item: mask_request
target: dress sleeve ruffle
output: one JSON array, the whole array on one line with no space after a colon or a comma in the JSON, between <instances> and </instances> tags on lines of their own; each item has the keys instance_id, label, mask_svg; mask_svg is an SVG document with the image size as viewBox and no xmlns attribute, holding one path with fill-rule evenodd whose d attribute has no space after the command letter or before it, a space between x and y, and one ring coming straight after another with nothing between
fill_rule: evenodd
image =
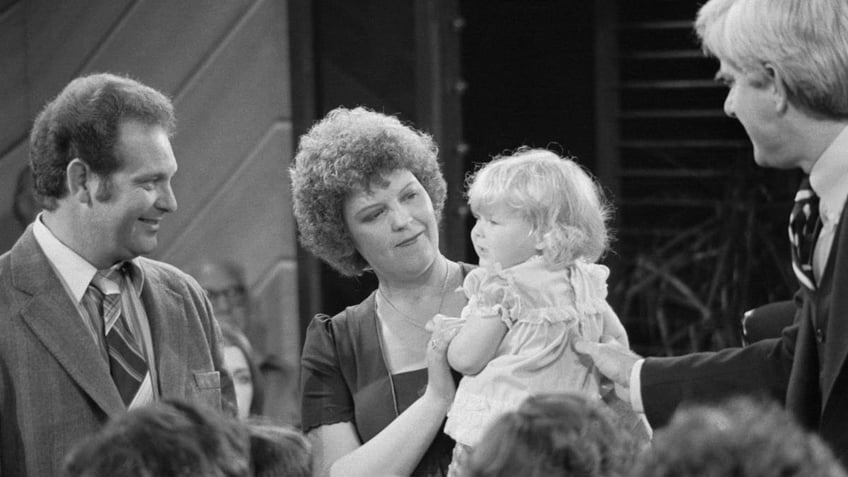
<instances>
[{"instance_id":1,"label":"dress sleeve ruffle","mask_svg":"<svg viewBox=\"0 0 848 477\"><path fill-rule=\"evenodd\" d=\"M606 300L609 269L605 266L578 260L566 269L568 276L569 294L573 293L573 299L550 298L541 301L546 302L553 300L546 305L538 306L540 291L526 288L545 287L548 282L543 281L517 284L516 276L510 269L504 270L499 267L492 269L477 268L467 276L463 287L469 302L468 309L477 316L496 318L502 320L509 329L518 321L538 322L569 322L576 325L586 315L601 315L609 312L610 308Z\"/></svg>"},{"instance_id":2,"label":"dress sleeve ruffle","mask_svg":"<svg viewBox=\"0 0 848 477\"><path fill-rule=\"evenodd\" d=\"M467 275L463 286L465 293L469 300L467 309L472 310L475 315L482 317L498 318L510 329L521 312L521 300L515 289L513 277L504 273L499 264L495 270L489 270L482 267L475 269Z\"/></svg>"},{"instance_id":3,"label":"dress sleeve ruffle","mask_svg":"<svg viewBox=\"0 0 848 477\"><path fill-rule=\"evenodd\" d=\"M608 267L599 264L589 263L578 259L571 268L571 283L574 290L575 298L575 306L586 313L597 314L606 313L609 307L606 299L608 291L607 286L607 280L610 273Z\"/></svg>"}]
</instances>

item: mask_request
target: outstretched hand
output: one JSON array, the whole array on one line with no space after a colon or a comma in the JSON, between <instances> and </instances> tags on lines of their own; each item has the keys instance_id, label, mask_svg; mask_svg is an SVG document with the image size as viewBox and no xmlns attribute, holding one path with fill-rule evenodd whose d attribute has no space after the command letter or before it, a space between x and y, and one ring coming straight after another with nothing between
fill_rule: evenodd
<instances>
[{"instance_id":1,"label":"outstretched hand","mask_svg":"<svg viewBox=\"0 0 848 477\"><path fill-rule=\"evenodd\" d=\"M631 351L624 345L612 337L604 337L600 343L579 339L574 343L574 350L579 353L590 357L599 371L617 385L625 388L629 387L630 374L634 365L641 357ZM621 390L617 389L617 394L621 394Z\"/></svg>"}]
</instances>

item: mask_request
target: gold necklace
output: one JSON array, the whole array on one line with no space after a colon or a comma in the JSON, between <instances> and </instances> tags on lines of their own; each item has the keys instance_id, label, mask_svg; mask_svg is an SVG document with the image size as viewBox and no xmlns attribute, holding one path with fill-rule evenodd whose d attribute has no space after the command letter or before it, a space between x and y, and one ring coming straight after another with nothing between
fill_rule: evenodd
<instances>
[{"instance_id":1,"label":"gold necklace","mask_svg":"<svg viewBox=\"0 0 848 477\"><path fill-rule=\"evenodd\" d=\"M381 288L378 287L378 293L382 300L386 302L399 316L416 327L422 329L426 329L426 327L418 322L412 317L402 311L383 293ZM437 310L435 311L434 315L440 313L444 304L446 287L450 268L450 263L446 261L445 268L446 268L441 289L439 305Z\"/></svg>"}]
</instances>

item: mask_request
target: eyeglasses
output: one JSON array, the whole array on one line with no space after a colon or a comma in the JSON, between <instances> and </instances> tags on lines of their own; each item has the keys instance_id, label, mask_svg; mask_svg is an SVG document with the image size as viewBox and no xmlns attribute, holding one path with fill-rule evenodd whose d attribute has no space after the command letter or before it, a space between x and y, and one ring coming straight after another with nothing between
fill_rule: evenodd
<instances>
[{"instance_id":1,"label":"eyeglasses","mask_svg":"<svg viewBox=\"0 0 848 477\"><path fill-rule=\"evenodd\" d=\"M231 287L219 290L209 289L205 289L207 296L212 303L222 300L232 306L242 306L246 304L247 296L245 287L240 285L236 285Z\"/></svg>"}]
</instances>

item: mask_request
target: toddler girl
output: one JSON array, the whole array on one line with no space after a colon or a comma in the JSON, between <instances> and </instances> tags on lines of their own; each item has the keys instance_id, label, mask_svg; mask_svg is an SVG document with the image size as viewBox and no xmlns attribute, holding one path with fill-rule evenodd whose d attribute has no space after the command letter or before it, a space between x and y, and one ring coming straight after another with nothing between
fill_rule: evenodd
<instances>
[{"instance_id":1,"label":"toddler girl","mask_svg":"<svg viewBox=\"0 0 848 477\"><path fill-rule=\"evenodd\" d=\"M445 430L457 443L449 475L456 475L471 448L480 441L483 429L500 414L514 410L530 395L554 392L581 392L593 399L601 400L600 375L570 347L575 337L597 342L605 334L627 344L626 332L605 299L608 268L594 263L604 251L608 242L606 223L609 212L597 185L577 163L546 150L523 149L511 156L495 158L469 179L468 200L476 222L470 237L480 259L479 266L466 277L463 287L469 301L461 313L462 328L448 348L448 359L452 367L465 375L458 387L455 399L447 419Z\"/></svg>"}]
</instances>

